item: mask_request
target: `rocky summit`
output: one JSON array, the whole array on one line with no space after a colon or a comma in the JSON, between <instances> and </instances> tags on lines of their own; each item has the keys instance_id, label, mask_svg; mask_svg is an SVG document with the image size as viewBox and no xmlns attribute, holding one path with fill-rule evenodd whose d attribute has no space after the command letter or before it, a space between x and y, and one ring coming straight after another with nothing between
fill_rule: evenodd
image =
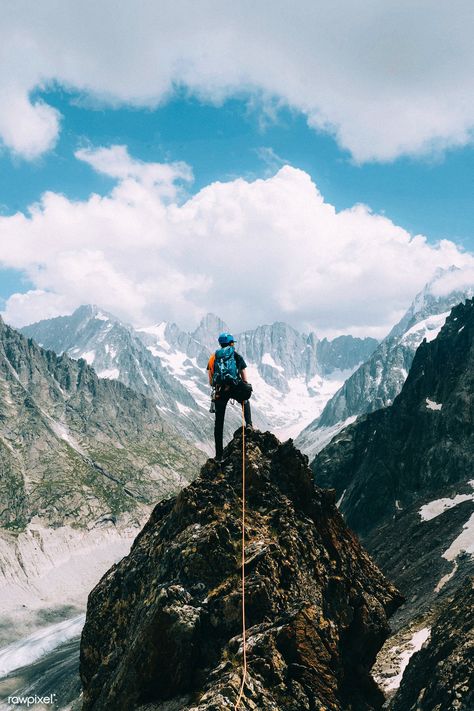
<instances>
[{"instance_id":1,"label":"rocky summit","mask_svg":"<svg viewBox=\"0 0 474 711\"><path fill-rule=\"evenodd\" d=\"M159 502L126 557L108 571L89 595L86 621L81 640L80 671L83 687L83 710L206 711L234 708L241 682L243 653L241 593L241 523L242 433L238 431L226 449L223 465L209 459L196 479L175 497ZM258 711L365 710L381 708L384 698L369 673L376 655L389 632L387 620L403 599L384 577L346 525L336 507L333 492L316 488L305 456L295 449L291 441L281 444L272 434L252 431L246 437L246 575L247 674L244 695L239 708Z\"/></svg>"}]
</instances>

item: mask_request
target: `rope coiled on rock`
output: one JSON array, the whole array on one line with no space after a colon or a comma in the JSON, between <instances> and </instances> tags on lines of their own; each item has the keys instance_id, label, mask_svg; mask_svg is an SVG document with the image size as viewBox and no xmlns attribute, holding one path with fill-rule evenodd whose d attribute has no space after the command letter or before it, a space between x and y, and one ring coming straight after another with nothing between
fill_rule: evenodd
<instances>
[{"instance_id":1,"label":"rope coiled on rock","mask_svg":"<svg viewBox=\"0 0 474 711\"><path fill-rule=\"evenodd\" d=\"M243 650L243 672L241 684L238 696L234 706L234 711L240 706L246 679L247 671L246 648L246 632L245 609L245 426L244 403L242 403L242 557L241 561L242 583L242 628Z\"/></svg>"}]
</instances>

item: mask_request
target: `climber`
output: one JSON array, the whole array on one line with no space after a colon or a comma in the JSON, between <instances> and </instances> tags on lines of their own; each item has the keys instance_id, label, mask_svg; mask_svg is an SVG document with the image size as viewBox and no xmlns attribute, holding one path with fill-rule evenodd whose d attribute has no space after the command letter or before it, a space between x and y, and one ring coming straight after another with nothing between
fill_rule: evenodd
<instances>
[{"instance_id":1,"label":"climber","mask_svg":"<svg viewBox=\"0 0 474 711\"><path fill-rule=\"evenodd\" d=\"M234 337L229 333L221 333L218 338L220 347L210 358L207 367L209 383L213 389L213 393L211 411L215 411L215 422L214 431L216 455L216 461L221 462L223 453L223 430L225 413L227 404L230 399L236 400L243 404L245 423L247 428L252 428L251 410L249 400L253 388L248 382L246 372L247 365L242 356L234 350Z\"/></svg>"}]
</instances>

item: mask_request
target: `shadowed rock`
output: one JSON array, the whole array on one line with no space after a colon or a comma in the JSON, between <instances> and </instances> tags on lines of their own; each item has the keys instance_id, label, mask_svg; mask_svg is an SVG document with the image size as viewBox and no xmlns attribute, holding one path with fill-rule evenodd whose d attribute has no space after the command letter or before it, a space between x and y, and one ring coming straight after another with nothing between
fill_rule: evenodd
<instances>
[{"instance_id":1,"label":"shadowed rock","mask_svg":"<svg viewBox=\"0 0 474 711\"><path fill-rule=\"evenodd\" d=\"M209 459L197 479L174 498L158 503L128 556L109 570L89 596L87 618L81 641L81 675L84 691L83 711L146 709L152 711L233 709L241 679L242 656L240 563L242 447L241 435L238 431L227 449L222 469ZM246 605L248 677L241 708L263 711L364 710L380 708L384 699L370 675L371 663L389 632L387 618L401 602L400 594L389 584L344 523L334 503L333 492L316 488L306 458L289 442L282 444L270 433L251 432L247 440Z\"/></svg>"},{"instance_id":2,"label":"shadowed rock","mask_svg":"<svg viewBox=\"0 0 474 711\"><path fill-rule=\"evenodd\" d=\"M474 709L474 578L464 580L464 584L445 607L433 627L429 642L417 653L412 658L403 677L402 683L391 708L396 711L468 711Z\"/></svg>"}]
</instances>

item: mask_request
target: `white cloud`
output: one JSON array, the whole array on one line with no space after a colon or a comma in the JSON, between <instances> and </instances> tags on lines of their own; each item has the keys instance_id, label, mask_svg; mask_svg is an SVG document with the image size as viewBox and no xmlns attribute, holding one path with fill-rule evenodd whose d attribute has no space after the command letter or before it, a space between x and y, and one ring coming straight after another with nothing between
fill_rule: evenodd
<instances>
[{"instance_id":1,"label":"white cloud","mask_svg":"<svg viewBox=\"0 0 474 711\"><path fill-rule=\"evenodd\" d=\"M0 36L0 135L9 149L31 158L52 146L59 126L57 113L40 102L30 103L31 90L55 82L85 93L106 105L155 106L168 97L178 83L203 99L216 102L241 91L257 92L274 106L280 102L303 112L311 125L331 132L358 161L390 160L402 154L421 154L471 142L474 123L474 17L471 0L459 0L454 4L421 0L415 3L406 0L317 2L302 0L295 4L271 0L230 2L171 0L140 0L130 3L54 0L35 3L16 2L3 9Z\"/></svg>"},{"instance_id":2,"label":"white cloud","mask_svg":"<svg viewBox=\"0 0 474 711\"><path fill-rule=\"evenodd\" d=\"M81 202L50 192L26 214L0 218L0 265L21 270L35 288L25 296L13 295L6 304L5 318L17 326L91 301L136 324L145 324L165 318L190 327L207 311L217 312L236 330L283 318L301 329L313 328L320 333L348 332L383 336L406 309L412 299L439 267L456 266L474 268L474 257L445 239L433 247L422 235L411 237L405 230L360 204L338 213L323 197L306 172L285 165L273 177L249 182L242 179L208 185L186 201L169 198L175 188L163 190L163 183L148 179L147 165L134 161L124 148L82 153L95 168L122 177L108 196L93 195ZM189 173L186 169L153 168L149 169L176 181Z\"/></svg>"},{"instance_id":3,"label":"white cloud","mask_svg":"<svg viewBox=\"0 0 474 711\"><path fill-rule=\"evenodd\" d=\"M122 180L131 178L147 186L157 188L163 197L175 198L177 194L176 180L192 181L193 177L191 168L183 162L176 162L171 164L151 163L131 158L125 145L113 145L109 147L95 148L89 147L75 151L75 157L87 163L98 172L103 173L111 177Z\"/></svg>"},{"instance_id":4,"label":"white cloud","mask_svg":"<svg viewBox=\"0 0 474 711\"><path fill-rule=\"evenodd\" d=\"M460 270L451 270L439 276L434 282L430 290L433 295L442 297L454 291L469 293L469 289L471 289L471 294L474 294L474 265Z\"/></svg>"},{"instance_id":5,"label":"white cloud","mask_svg":"<svg viewBox=\"0 0 474 711\"><path fill-rule=\"evenodd\" d=\"M44 291L39 289L35 289L22 293L13 294L8 300L7 309L2 315L8 323L20 326L36 322L46 318L52 318L62 315L66 315L74 312L74 301L72 301L66 296Z\"/></svg>"}]
</instances>

